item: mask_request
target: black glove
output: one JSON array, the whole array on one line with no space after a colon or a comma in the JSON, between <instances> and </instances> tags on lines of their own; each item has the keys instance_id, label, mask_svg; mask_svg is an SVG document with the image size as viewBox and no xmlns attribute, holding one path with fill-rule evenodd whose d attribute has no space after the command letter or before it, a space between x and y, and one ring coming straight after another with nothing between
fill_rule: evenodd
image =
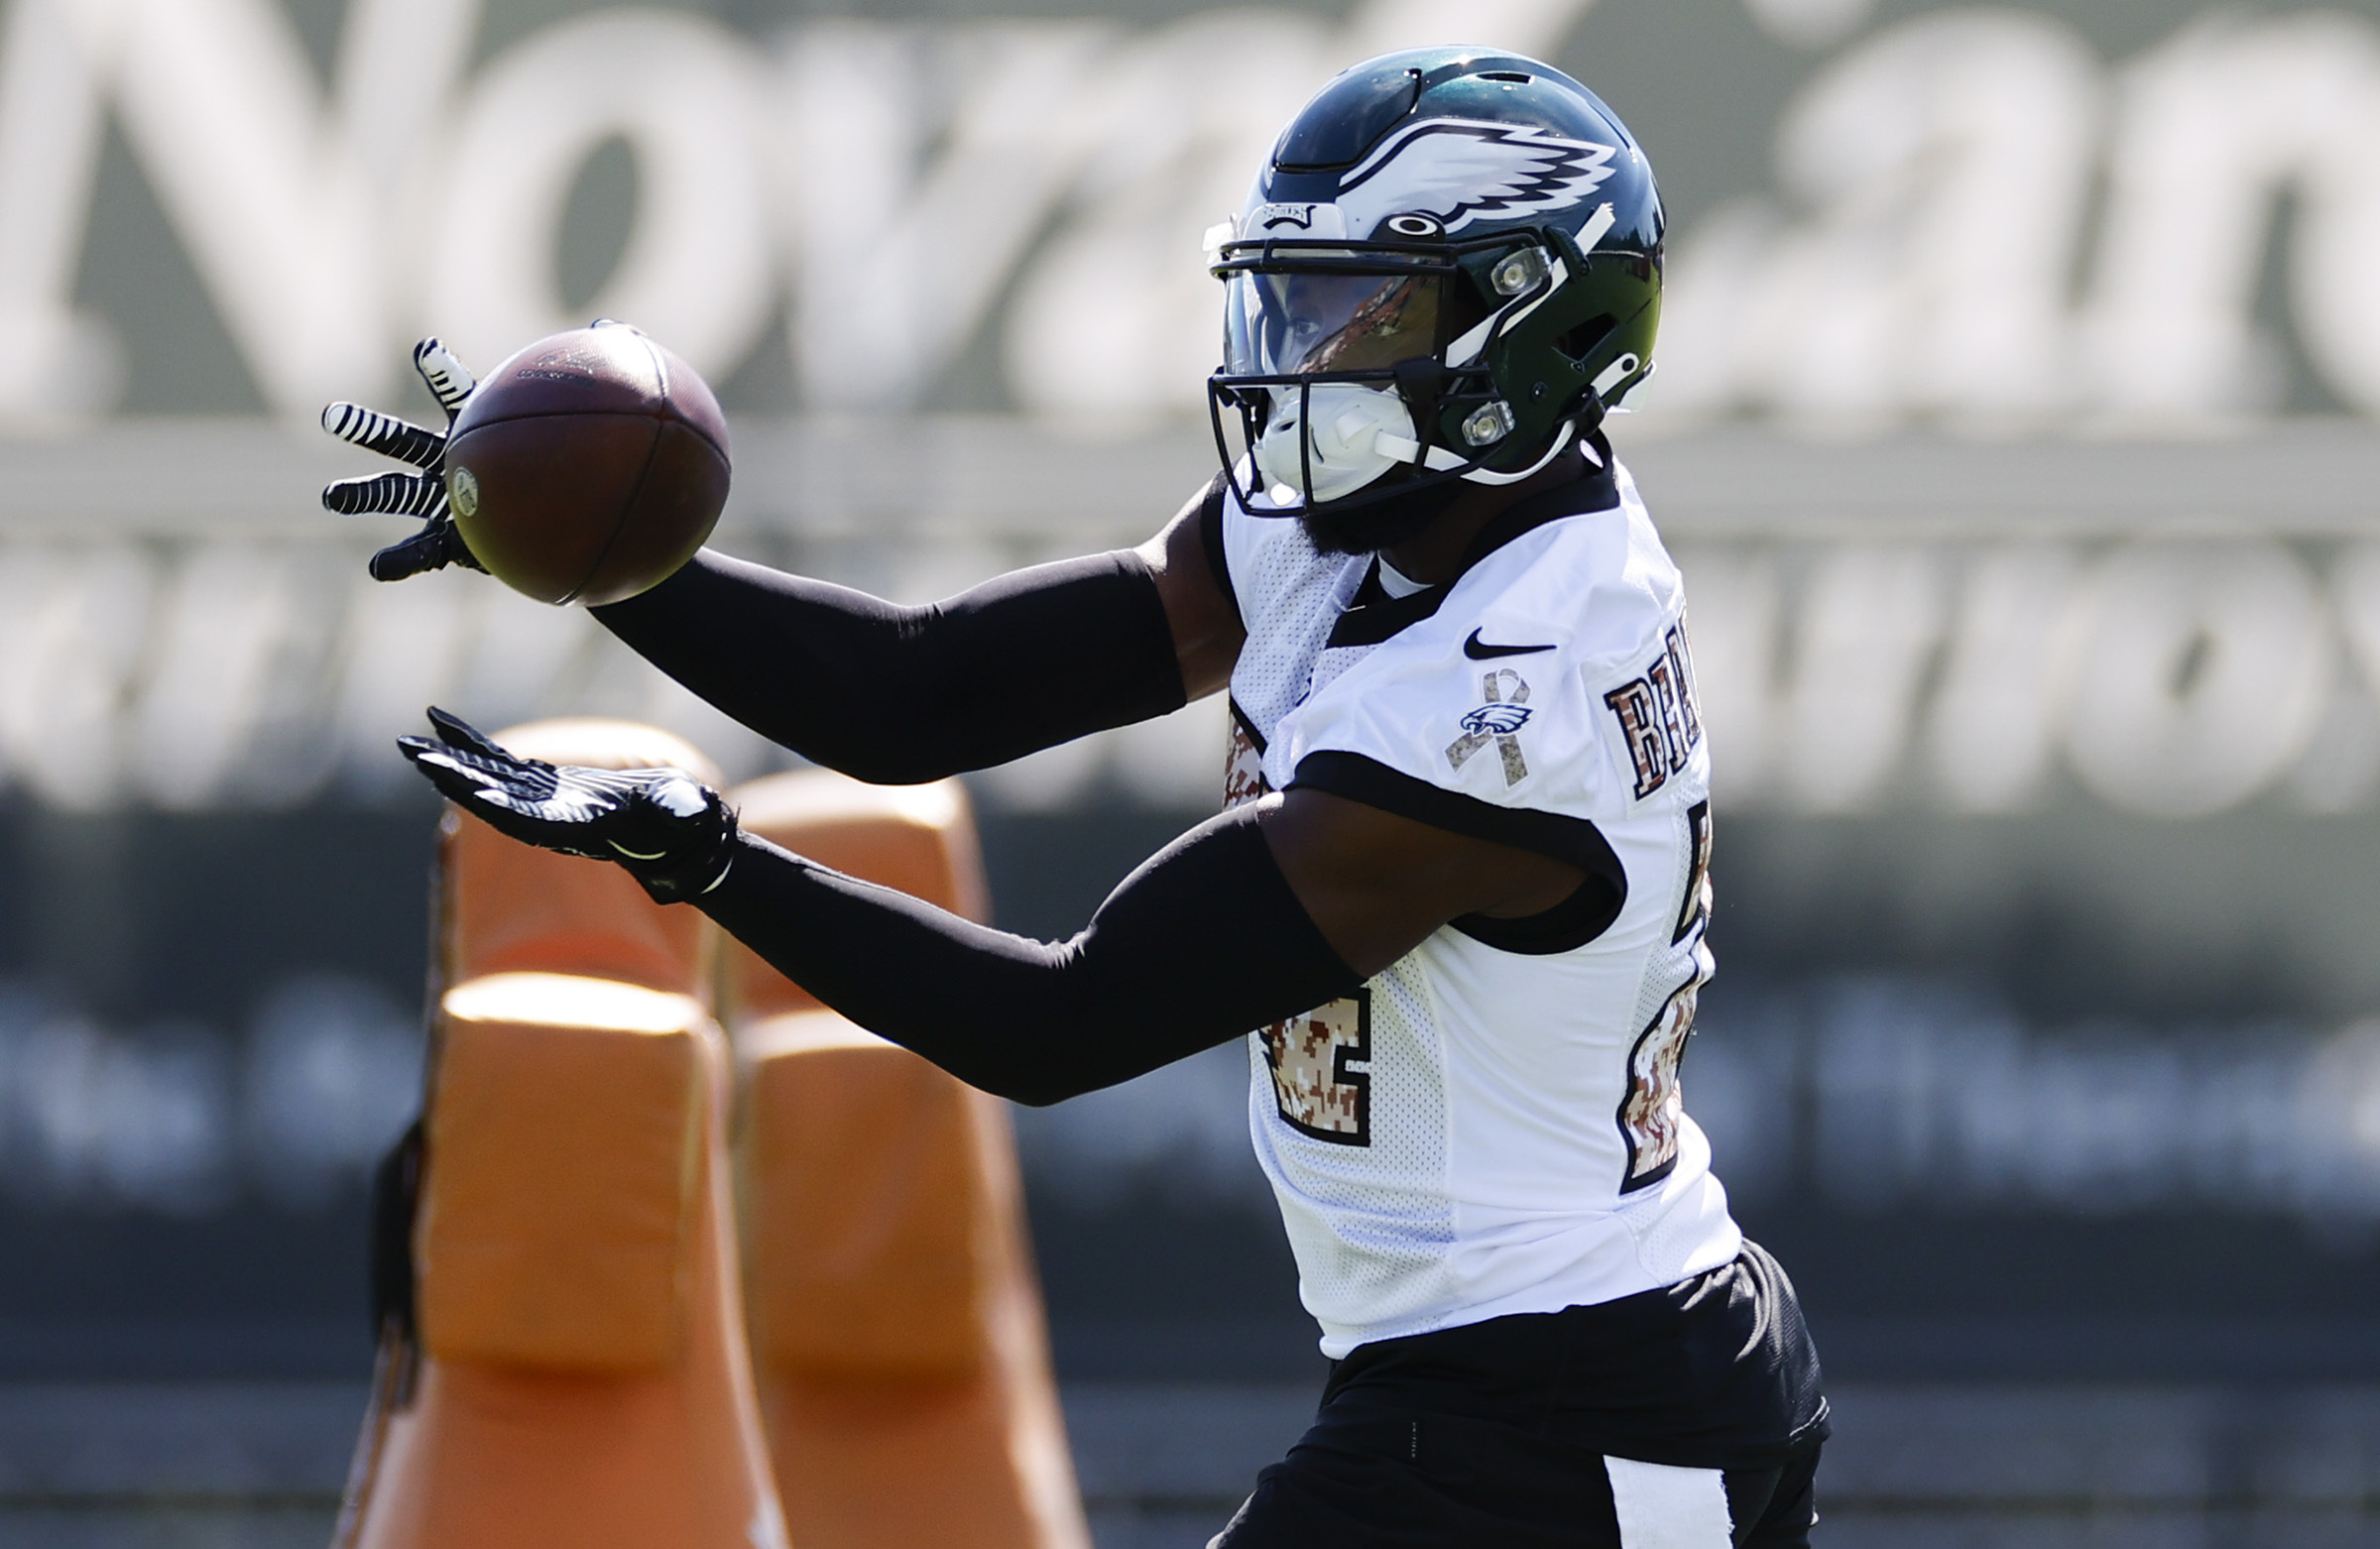
<instances>
[{"instance_id":1,"label":"black glove","mask_svg":"<svg viewBox=\"0 0 2380 1549\"><path fill-rule=\"evenodd\" d=\"M547 850L620 863L658 902L684 901L712 891L724 878L737 852L738 822L720 795L678 769L617 771L557 766L512 755L457 718L434 707L427 712L436 738L402 737L398 747L446 797L511 838Z\"/></svg>"},{"instance_id":2,"label":"black glove","mask_svg":"<svg viewBox=\"0 0 2380 1549\"><path fill-rule=\"evenodd\" d=\"M433 430L343 401L326 406L321 417L322 428L340 439L422 469L421 474L387 473L338 481L322 490L323 506L342 515L395 514L424 518L420 532L374 554L369 569L375 580L392 581L454 564L484 571L452 523L444 474L447 429ZM473 376L434 336L416 344L413 363L443 412L449 427L478 385Z\"/></svg>"}]
</instances>

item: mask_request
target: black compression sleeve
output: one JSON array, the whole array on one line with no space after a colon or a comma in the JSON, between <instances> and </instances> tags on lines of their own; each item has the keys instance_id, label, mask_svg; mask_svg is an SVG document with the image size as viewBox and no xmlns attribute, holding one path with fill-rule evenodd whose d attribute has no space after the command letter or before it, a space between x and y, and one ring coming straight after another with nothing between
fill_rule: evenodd
<instances>
[{"instance_id":1,"label":"black compression sleeve","mask_svg":"<svg viewBox=\"0 0 2380 1549\"><path fill-rule=\"evenodd\" d=\"M1161 851L1118 887L1082 933L1060 945L1035 941L974 924L891 890L848 878L745 835L725 880L695 902L722 926L832 1009L873 1032L910 1048L970 1084L1022 1103L1042 1105L1120 1082L1350 993L1362 982L1323 938L1284 879L1250 810L1214 818Z\"/></svg>"},{"instance_id":2,"label":"black compression sleeve","mask_svg":"<svg viewBox=\"0 0 2380 1549\"><path fill-rule=\"evenodd\" d=\"M591 610L615 635L687 688L754 731L820 764L876 783L914 783L1005 762L1103 729L1151 718L1182 706L1185 692L1161 599L1145 560L1126 549L1006 574L936 605L906 607L704 550L666 582L629 601Z\"/></svg>"}]
</instances>

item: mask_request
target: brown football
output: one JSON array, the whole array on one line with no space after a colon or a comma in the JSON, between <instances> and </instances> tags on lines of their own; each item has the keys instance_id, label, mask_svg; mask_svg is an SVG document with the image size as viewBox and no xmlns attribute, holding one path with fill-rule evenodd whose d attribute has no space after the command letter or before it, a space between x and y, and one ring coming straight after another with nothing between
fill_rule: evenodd
<instances>
[{"instance_id":1,"label":"brown football","mask_svg":"<svg viewBox=\"0 0 2380 1549\"><path fill-rule=\"evenodd\" d=\"M515 353L485 377L452 425L445 459L450 505L463 539L490 573L530 597L548 603L598 606L636 596L677 571L705 541L720 515L730 486L729 434L714 395L692 368L633 327L609 324L555 334Z\"/></svg>"}]
</instances>

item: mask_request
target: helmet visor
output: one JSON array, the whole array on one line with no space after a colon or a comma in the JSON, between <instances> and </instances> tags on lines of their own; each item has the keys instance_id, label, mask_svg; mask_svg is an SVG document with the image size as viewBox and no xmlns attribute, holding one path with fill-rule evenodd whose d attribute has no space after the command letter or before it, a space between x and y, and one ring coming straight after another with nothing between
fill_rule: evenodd
<instances>
[{"instance_id":1,"label":"helmet visor","mask_svg":"<svg viewBox=\"0 0 2380 1549\"><path fill-rule=\"evenodd\" d=\"M1439 275L1242 271L1227 277L1225 372L1233 376L1281 376L1382 370L1408 359L1434 354L1438 348L1443 277Z\"/></svg>"}]
</instances>

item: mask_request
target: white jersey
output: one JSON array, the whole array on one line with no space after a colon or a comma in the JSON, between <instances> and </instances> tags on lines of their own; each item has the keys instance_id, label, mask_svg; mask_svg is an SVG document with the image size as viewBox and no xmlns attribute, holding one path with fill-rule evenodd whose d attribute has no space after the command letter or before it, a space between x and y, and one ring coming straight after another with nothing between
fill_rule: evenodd
<instances>
[{"instance_id":1,"label":"white jersey","mask_svg":"<svg viewBox=\"0 0 2380 1549\"><path fill-rule=\"evenodd\" d=\"M1296 784L1326 789L1423 821L1568 858L1617 888L1595 887L1532 921L1466 918L1442 928L1348 999L1250 1035L1250 1124L1255 1151L1276 1193L1324 1353L1336 1360L1361 1344L1519 1313L1551 1312L1661 1287L1730 1261L1742 1246L1702 1134L1680 1107L1678 1064L1712 961L1702 941L1708 916L1709 762L1686 644L1681 580L1623 469L1514 510L1506 537L1450 584L1399 599L1382 587L1373 559L1318 552L1293 519L1253 518L1224 496L1221 554L1248 636L1232 678L1233 744L1227 805Z\"/></svg>"}]
</instances>

